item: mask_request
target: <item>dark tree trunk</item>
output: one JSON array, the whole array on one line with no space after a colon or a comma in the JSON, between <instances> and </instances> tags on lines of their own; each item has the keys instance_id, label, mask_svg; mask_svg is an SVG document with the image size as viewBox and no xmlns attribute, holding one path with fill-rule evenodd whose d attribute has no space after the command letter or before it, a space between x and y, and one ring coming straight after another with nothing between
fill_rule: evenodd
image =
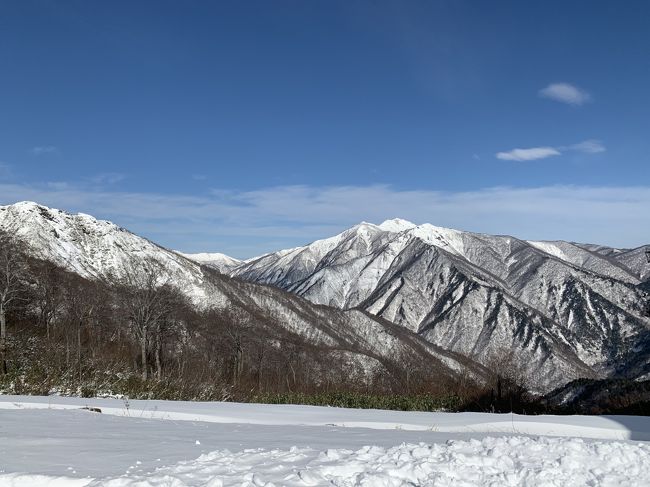
<instances>
[{"instance_id":1,"label":"dark tree trunk","mask_svg":"<svg viewBox=\"0 0 650 487\"><path fill-rule=\"evenodd\" d=\"M156 376L157 380L161 380L162 376L162 348L161 331L159 326L156 330L155 343L155 354L156 372Z\"/></svg>"},{"instance_id":2,"label":"dark tree trunk","mask_svg":"<svg viewBox=\"0 0 650 487\"><path fill-rule=\"evenodd\" d=\"M143 329L142 333L141 342L141 351L142 373L142 377L144 381L148 380L147 354L147 344L146 329Z\"/></svg>"},{"instance_id":3,"label":"dark tree trunk","mask_svg":"<svg viewBox=\"0 0 650 487\"><path fill-rule=\"evenodd\" d=\"M233 381L234 385L238 385L242 375L243 371L243 350L239 341L237 341L236 346L235 355L235 359L234 374Z\"/></svg>"},{"instance_id":4,"label":"dark tree trunk","mask_svg":"<svg viewBox=\"0 0 650 487\"><path fill-rule=\"evenodd\" d=\"M4 307L0 305L0 353L2 356L2 370L3 374L7 374L7 368L6 351L7 347L6 334L6 317Z\"/></svg>"},{"instance_id":5,"label":"dark tree trunk","mask_svg":"<svg viewBox=\"0 0 650 487\"><path fill-rule=\"evenodd\" d=\"M82 322L80 321L79 321L77 329L77 360L78 376L80 383L81 381L81 342Z\"/></svg>"}]
</instances>

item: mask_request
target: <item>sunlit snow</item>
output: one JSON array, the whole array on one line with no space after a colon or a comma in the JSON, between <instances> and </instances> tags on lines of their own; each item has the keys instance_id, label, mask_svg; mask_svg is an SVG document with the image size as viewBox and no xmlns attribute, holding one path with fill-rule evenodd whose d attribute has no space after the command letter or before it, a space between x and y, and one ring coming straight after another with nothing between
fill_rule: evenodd
<instances>
[{"instance_id":1,"label":"sunlit snow","mask_svg":"<svg viewBox=\"0 0 650 487\"><path fill-rule=\"evenodd\" d=\"M650 485L650 419L641 417L529 416L464 413L430 413L225 403L200 403L114 399L2 396L0 400L1 461L0 486L214 486L404 486L421 485L444 486L519 486ZM101 414L82 409L85 405L102 408Z\"/></svg>"}]
</instances>

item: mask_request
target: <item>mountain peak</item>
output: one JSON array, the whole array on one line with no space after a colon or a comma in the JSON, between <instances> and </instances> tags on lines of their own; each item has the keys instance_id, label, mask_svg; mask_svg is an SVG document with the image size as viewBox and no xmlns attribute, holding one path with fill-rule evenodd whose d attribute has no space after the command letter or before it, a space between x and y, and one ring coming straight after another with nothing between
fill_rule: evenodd
<instances>
[{"instance_id":1,"label":"mountain peak","mask_svg":"<svg viewBox=\"0 0 650 487\"><path fill-rule=\"evenodd\" d=\"M8 205L1 207L7 209L12 208L18 210L23 210L40 209L49 210L49 208L45 206L32 201L20 201L13 204Z\"/></svg>"},{"instance_id":2,"label":"mountain peak","mask_svg":"<svg viewBox=\"0 0 650 487\"><path fill-rule=\"evenodd\" d=\"M418 226L413 223L409 221L403 219L397 218L386 220L379 225L379 228L386 231L393 232L400 232L414 228Z\"/></svg>"}]
</instances>

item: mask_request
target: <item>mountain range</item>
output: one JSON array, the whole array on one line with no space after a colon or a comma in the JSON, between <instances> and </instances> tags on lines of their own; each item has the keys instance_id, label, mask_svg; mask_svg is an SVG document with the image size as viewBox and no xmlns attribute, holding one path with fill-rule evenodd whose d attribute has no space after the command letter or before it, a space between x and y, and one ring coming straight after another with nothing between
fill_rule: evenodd
<instances>
[{"instance_id":1,"label":"mountain range","mask_svg":"<svg viewBox=\"0 0 650 487\"><path fill-rule=\"evenodd\" d=\"M86 214L72 214L30 202L22 202L7 206L0 206L0 229L14 236L25 245L30 256L56 265L83 278L109 281L121 277L145 261L155 262L165 273L164 279L171 282L199 308L228 310L243 317L257 329L257 333L275 343L295 341L309 345L312 349L343 365L349 372L348 378L357 378L361 381L387 375L399 378L417 368L426 368L429 373L433 371L441 380L458 381L462 376L482 381L488 373L484 367L460 354L446 350L429 342L417 334L362 310L342 310L332 307L321 306L279 288L257 284L226 276L204 265L134 234L110 222L96 219Z\"/></svg>"},{"instance_id":2,"label":"mountain range","mask_svg":"<svg viewBox=\"0 0 650 487\"><path fill-rule=\"evenodd\" d=\"M350 370L363 376L380 371L397 371L417 367L436 370L441 378L457 379L465 373L480 381L491 368L517 375L532 390L544 392L578 378L619 378L646 379L650 377L650 319L647 315L647 292L650 287L650 267L646 262L644 247L625 249L560 241L527 241L508 236L494 236L413 223L395 218L378 225L363 222L337 235L301 247L275 252L243 261L218 253L184 254L164 248L115 225L84 214L74 215L29 202L0 207L0 227L26 243L32 255L90 279L109 279L147 258L160 263L170 278L198 307L238 308L250 316L264 316L265 328L296 336L349 360Z\"/></svg>"},{"instance_id":3,"label":"mountain range","mask_svg":"<svg viewBox=\"0 0 650 487\"><path fill-rule=\"evenodd\" d=\"M187 255L225 273L253 282L276 286L316 303L344 309L361 309L405 328L442 348L462 354L490 367L505 366L525 379L532 387L544 390L580 377L597 378L622 376L647 379L650 375L650 320L647 315L647 293L650 270L642 247L634 249L617 249L604 246L560 241L527 241L508 236L495 236L461 231L394 219L378 225L363 222L333 237L317 241L305 246L268 254L241 262L218 254Z\"/></svg>"}]
</instances>

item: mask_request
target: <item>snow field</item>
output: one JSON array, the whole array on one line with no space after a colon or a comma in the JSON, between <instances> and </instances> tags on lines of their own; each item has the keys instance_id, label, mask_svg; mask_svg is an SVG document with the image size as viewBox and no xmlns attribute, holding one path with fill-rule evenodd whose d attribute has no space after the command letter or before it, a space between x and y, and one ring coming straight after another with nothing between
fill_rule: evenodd
<instances>
[{"instance_id":1,"label":"snow field","mask_svg":"<svg viewBox=\"0 0 650 487\"><path fill-rule=\"evenodd\" d=\"M0 397L0 409L15 410L77 410L84 407L100 408L103 414L122 417L215 423L227 423L286 426L308 426L354 428L362 428L387 431L392 430L433 432L449 434L464 433L490 435L502 434L558 436L616 440L637 440L650 441L650 417L628 416L572 416L427 412L337 408L333 407L242 403L150 400L129 400L127 404L124 400L112 398L86 398L55 396L26 396L6 395Z\"/></svg>"},{"instance_id":2,"label":"snow field","mask_svg":"<svg viewBox=\"0 0 650 487\"><path fill-rule=\"evenodd\" d=\"M650 440L650 418L622 416L599 417L577 416L527 416L466 413L422 413L295 406L224 403L197 403L162 401L131 401L127 410L121 400L50 397L0 396L0 486L145 487L240 487L357 486L365 487L426 486L457 487L482 486L572 487L583 486L650 486L650 442L637 440ZM101 407L102 415L78 408L83 405Z\"/></svg>"},{"instance_id":3,"label":"snow field","mask_svg":"<svg viewBox=\"0 0 650 487\"><path fill-rule=\"evenodd\" d=\"M216 451L202 455L197 459L159 468L155 472L99 479L48 478L43 476L13 475L0 476L0 486L33 485L60 486L58 485L121 487L173 487L198 486L215 487L340 486L384 487L415 486L465 487L476 486L494 487L517 486L543 487L612 486L650 486L650 445L616 442L589 442L581 439L516 437L489 437L464 441L450 441L445 444L404 444L390 448L367 446L357 450L331 449L324 451L297 448L283 449L247 449L240 452Z\"/></svg>"},{"instance_id":4,"label":"snow field","mask_svg":"<svg viewBox=\"0 0 650 487\"><path fill-rule=\"evenodd\" d=\"M564 439L513 437L489 437L481 440L451 441L446 444L404 444L390 448L368 446L356 451L335 449L317 453L298 449L265 451L261 450L248 450L235 454L228 452L213 452L194 461L164 469L150 477L113 479L90 485L104 485L108 487L185 485L230 486L341 486L394 487L412 485L503 487L501 486L576 486L593 485L610 486L631 485L650 485L650 447L646 445L633 445L621 443L587 443L579 439Z\"/></svg>"}]
</instances>

